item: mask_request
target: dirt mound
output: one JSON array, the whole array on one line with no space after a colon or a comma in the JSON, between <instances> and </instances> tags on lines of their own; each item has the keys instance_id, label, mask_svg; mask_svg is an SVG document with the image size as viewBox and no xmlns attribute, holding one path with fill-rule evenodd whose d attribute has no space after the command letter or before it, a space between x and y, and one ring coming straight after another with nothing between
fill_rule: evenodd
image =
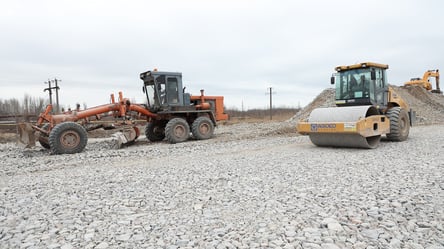
<instances>
[{"instance_id":1,"label":"dirt mound","mask_svg":"<svg viewBox=\"0 0 444 249\"><path fill-rule=\"evenodd\" d=\"M407 102L412 110L416 112L417 120L417 124L433 124L444 123L444 95L429 92L423 88L418 86L404 87L392 86L397 93ZM299 120L308 118L313 109L323 107L331 107L335 106L335 90L329 87L322 92L309 104L298 112L290 121L296 122Z\"/></svg>"},{"instance_id":2,"label":"dirt mound","mask_svg":"<svg viewBox=\"0 0 444 249\"><path fill-rule=\"evenodd\" d=\"M444 123L444 95L440 94L432 93L419 86L413 86L411 87L395 87L395 91L402 96L402 97L409 105L411 109L416 112L418 124L429 124Z\"/></svg>"},{"instance_id":3,"label":"dirt mound","mask_svg":"<svg viewBox=\"0 0 444 249\"><path fill-rule=\"evenodd\" d=\"M312 102L305 107L298 111L295 116L290 119L291 122L296 122L299 120L308 118L313 109L323 107L331 107L335 106L335 89L331 88L326 88L328 89L323 90Z\"/></svg>"}]
</instances>

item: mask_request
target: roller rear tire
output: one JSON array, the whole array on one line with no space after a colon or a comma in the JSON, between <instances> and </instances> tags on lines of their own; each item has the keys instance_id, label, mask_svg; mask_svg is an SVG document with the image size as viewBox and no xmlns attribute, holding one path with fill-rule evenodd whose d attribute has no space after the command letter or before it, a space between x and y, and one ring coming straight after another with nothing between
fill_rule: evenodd
<instances>
[{"instance_id":1,"label":"roller rear tire","mask_svg":"<svg viewBox=\"0 0 444 249\"><path fill-rule=\"evenodd\" d=\"M410 126L410 123L409 116L406 110L399 107L393 107L387 111L387 115L390 120L390 133L386 135L388 140L397 142L404 141L408 138Z\"/></svg>"}]
</instances>

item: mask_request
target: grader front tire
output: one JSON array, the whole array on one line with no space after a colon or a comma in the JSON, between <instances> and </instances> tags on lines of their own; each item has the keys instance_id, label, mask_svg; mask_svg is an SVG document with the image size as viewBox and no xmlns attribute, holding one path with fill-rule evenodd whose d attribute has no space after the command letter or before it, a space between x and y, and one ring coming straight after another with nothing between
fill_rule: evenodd
<instances>
[{"instance_id":1,"label":"grader front tire","mask_svg":"<svg viewBox=\"0 0 444 249\"><path fill-rule=\"evenodd\" d=\"M50 149L49 138L47 135L41 132L40 132L38 140L41 146L46 149ZM49 129L50 125L49 123L45 124L40 128L46 131Z\"/></svg>"},{"instance_id":2,"label":"grader front tire","mask_svg":"<svg viewBox=\"0 0 444 249\"><path fill-rule=\"evenodd\" d=\"M87 133L85 129L80 125L74 122L66 122L58 124L54 127L50 133L49 138L50 149L52 154L72 154L82 152L86 146L87 142Z\"/></svg>"}]
</instances>

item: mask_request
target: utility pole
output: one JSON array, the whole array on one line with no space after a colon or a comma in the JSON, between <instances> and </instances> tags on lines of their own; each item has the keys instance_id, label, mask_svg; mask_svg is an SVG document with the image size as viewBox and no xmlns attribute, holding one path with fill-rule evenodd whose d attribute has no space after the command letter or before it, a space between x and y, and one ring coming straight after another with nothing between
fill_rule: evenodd
<instances>
[{"instance_id":1,"label":"utility pole","mask_svg":"<svg viewBox=\"0 0 444 249\"><path fill-rule=\"evenodd\" d=\"M273 89L274 88L270 87L266 89L270 91L267 93L269 96L270 113L270 120L272 120L272 95L276 93L272 91L274 90Z\"/></svg>"},{"instance_id":2,"label":"utility pole","mask_svg":"<svg viewBox=\"0 0 444 249\"><path fill-rule=\"evenodd\" d=\"M44 92L47 91L49 92L49 102L51 106L52 104L52 93L51 80L47 79L49 80L48 81L43 83L50 85L49 86L49 87L44 89Z\"/></svg>"},{"instance_id":3,"label":"utility pole","mask_svg":"<svg viewBox=\"0 0 444 249\"><path fill-rule=\"evenodd\" d=\"M55 84L56 96L56 112L59 113L60 113L59 102L59 97L58 92L59 88L58 85L58 81L60 81L62 80L58 80L56 77L54 80Z\"/></svg>"},{"instance_id":4,"label":"utility pole","mask_svg":"<svg viewBox=\"0 0 444 249\"><path fill-rule=\"evenodd\" d=\"M47 82L45 82L43 83L48 84L48 88L46 88L45 87L44 92L47 91L49 92L49 102L51 106L52 104L52 90L55 90L56 92L56 113L59 113L59 103L58 90L60 89L58 85L58 81L62 81L55 78L54 80L49 80L49 78ZM55 84L55 86L54 87L50 85L53 81Z\"/></svg>"},{"instance_id":5,"label":"utility pole","mask_svg":"<svg viewBox=\"0 0 444 249\"><path fill-rule=\"evenodd\" d=\"M241 119L244 119L245 118L244 107L244 103L242 99L241 106Z\"/></svg>"}]
</instances>

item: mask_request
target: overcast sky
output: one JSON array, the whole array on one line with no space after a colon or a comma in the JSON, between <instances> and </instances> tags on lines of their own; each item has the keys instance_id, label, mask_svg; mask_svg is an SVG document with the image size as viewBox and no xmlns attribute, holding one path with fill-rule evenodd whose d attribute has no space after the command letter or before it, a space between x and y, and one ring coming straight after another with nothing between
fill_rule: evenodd
<instances>
[{"instance_id":1,"label":"overcast sky","mask_svg":"<svg viewBox=\"0 0 444 249\"><path fill-rule=\"evenodd\" d=\"M165 0L159 1L75 0L40 1L2 0L0 4L0 99L16 98L22 99L25 94L37 97L47 97L45 81L56 78L60 80L60 102L66 107L74 107L76 103L92 106L108 103L110 94L123 91L124 96L142 103L144 99L139 73L156 68L162 71L182 72L184 84L191 94L198 95L200 89L205 89L207 95L224 95L226 107L249 108L268 108L267 88L273 87L273 106L304 107L325 88L330 87L329 80L335 66L367 61L389 64L388 78L391 84L399 85L413 77L420 77L426 69L444 69L444 1L380 0L367 1L349 0L274 1L220 0Z\"/></svg>"}]
</instances>

